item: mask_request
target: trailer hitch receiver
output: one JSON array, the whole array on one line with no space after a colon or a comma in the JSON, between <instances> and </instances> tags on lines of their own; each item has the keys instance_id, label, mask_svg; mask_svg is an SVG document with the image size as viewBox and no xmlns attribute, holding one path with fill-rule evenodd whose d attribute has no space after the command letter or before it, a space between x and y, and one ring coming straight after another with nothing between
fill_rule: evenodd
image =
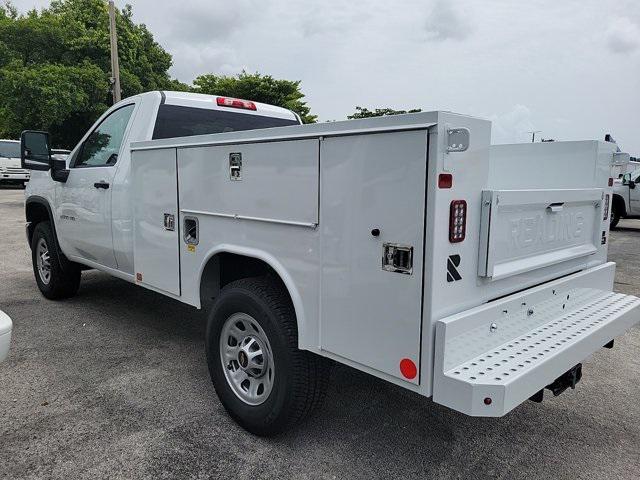
<instances>
[{"instance_id":1,"label":"trailer hitch receiver","mask_svg":"<svg viewBox=\"0 0 640 480\"><path fill-rule=\"evenodd\" d=\"M575 385L581 380L582 374L582 365L583 364L579 363L568 371L559 377L552 383L545 388L547 388L552 391L553 395L557 396L564 392L569 387L575 390Z\"/></svg>"}]
</instances>

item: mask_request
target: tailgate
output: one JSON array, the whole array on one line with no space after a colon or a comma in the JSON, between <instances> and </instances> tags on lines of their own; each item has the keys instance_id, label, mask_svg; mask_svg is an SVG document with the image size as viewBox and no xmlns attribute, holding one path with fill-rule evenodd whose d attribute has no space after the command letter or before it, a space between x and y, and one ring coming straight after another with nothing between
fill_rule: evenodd
<instances>
[{"instance_id":1,"label":"tailgate","mask_svg":"<svg viewBox=\"0 0 640 480\"><path fill-rule=\"evenodd\" d=\"M478 275L495 280L596 253L601 240L600 224L601 225L603 189L594 188L588 189L528 190L483 190L479 262Z\"/></svg>"},{"instance_id":2,"label":"tailgate","mask_svg":"<svg viewBox=\"0 0 640 480\"><path fill-rule=\"evenodd\" d=\"M611 292L615 267L614 263L608 263L445 318L436 323L436 336L433 398L436 402L470 415L479 416L502 416L546 386L640 320L640 298Z\"/></svg>"}]
</instances>

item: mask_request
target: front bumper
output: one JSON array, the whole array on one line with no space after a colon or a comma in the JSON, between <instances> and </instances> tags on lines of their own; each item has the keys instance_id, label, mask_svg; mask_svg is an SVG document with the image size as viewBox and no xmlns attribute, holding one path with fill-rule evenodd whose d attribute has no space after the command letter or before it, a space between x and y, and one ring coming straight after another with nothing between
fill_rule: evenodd
<instances>
[{"instance_id":1,"label":"front bumper","mask_svg":"<svg viewBox=\"0 0 640 480\"><path fill-rule=\"evenodd\" d=\"M10 345L12 328L12 322L9 316L0 310L0 362L2 362L8 355Z\"/></svg>"},{"instance_id":2,"label":"front bumper","mask_svg":"<svg viewBox=\"0 0 640 480\"><path fill-rule=\"evenodd\" d=\"M634 296L612 293L615 264L608 263L443 319L436 324L436 358L434 374L434 401L473 416L502 416L544 388L640 320L640 300Z\"/></svg>"},{"instance_id":3,"label":"front bumper","mask_svg":"<svg viewBox=\"0 0 640 480\"><path fill-rule=\"evenodd\" d=\"M30 171L28 170L13 171L9 170L0 170L0 182L22 182L30 180Z\"/></svg>"}]
</instances>

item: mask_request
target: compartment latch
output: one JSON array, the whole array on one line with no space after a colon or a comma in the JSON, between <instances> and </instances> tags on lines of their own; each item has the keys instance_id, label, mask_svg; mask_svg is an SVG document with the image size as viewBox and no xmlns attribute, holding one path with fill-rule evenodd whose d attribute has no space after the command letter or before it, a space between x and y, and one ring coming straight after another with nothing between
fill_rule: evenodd
<instances>
[{"instance_id":1,"label":"compartment latch","mask_svg":"<svg viewBox=\"0 0 640 480\"><path fill-rule=\"evenodd\" d=\"M389 243L385 243L383 246L382 269L386 271L405 274L412 274L413 254L413 246L395 244Z\"/></svg>"}]
</instances>

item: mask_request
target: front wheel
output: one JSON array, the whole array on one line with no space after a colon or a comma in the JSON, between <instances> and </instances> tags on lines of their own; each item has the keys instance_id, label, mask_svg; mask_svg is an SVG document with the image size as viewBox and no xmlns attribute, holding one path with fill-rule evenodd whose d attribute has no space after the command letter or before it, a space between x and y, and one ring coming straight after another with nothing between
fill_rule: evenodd
<instances>
[{"instance_id":1,"label":"front wheel","mask_svg":"<svg viewBox=\"0 0 640 480\"><path fill-rule=\"evenodd\" d=\"M329 361L323 358L297 348L298 339L295 312L287 292L278 280L270 277L261 277L239 280L226 286L215 301L209 314L206 333L206 348L209 371L215 388L222 404L237 423L247 430L257 435L267 436L279 433L304 419L321 405L324 398L329 376Z\"/></svg>"},{"instance_id":2,"label":"front wheel","mask_svg":"<svg viewBox=\"0 0 640 480\"><path fill-rule=\"evenodd\" d=\"M41 222L36 225L32 240L32 261L35 278L39 289L44 296L49 299L62 299L74 296L80 287L81 271L78 265L64 260L57 248L53 232L49 222ZM65 261L64 270L62 266L62 261Z\"/></svg>"}]
</instances>

